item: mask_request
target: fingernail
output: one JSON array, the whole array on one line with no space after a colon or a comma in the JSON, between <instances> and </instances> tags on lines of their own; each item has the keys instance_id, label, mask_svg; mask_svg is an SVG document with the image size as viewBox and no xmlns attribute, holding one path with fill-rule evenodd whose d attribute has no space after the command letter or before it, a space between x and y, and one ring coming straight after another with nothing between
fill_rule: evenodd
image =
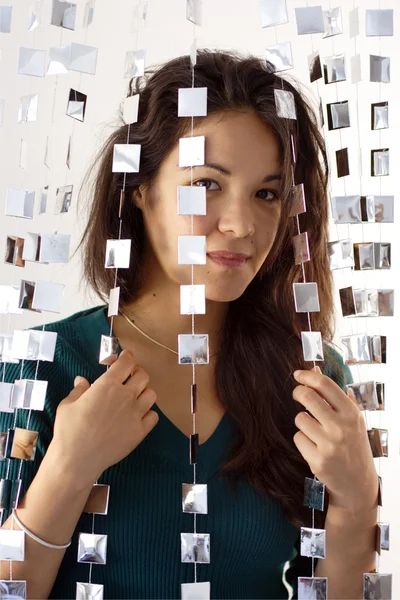
<instances>
[{"instance_id":1,"label":"fingernail","mask_svg":"<svg viewBox=\"0 0 400 600\"><path fill-rule=\"evenodd\" d=\"M293 375L294 377L298 377L299 375L299 373L300 375L302 371L301 370L298 370L294 371Z\"/></svg>"},{"instance_id":2,"label":"fingernail","mask_svg":"<svg viewBox=\"0 0 400 600\"><path fill-rule=\"evenodd\" d=\"M74 387L79 384L82 378L83 377L77 376L76 376L74 380Z\"/></svg>"},{"instance_id":3,"label":"fingernail","mask_svg":"<svg viewBox=\"0 0 400 600\"><path fill-rule=\"evenodd\" d=\"M313 369L314 372L320 372L318 373L322 374L322 372L319 366L316 365Z\"/></svg>"}]
</instances>

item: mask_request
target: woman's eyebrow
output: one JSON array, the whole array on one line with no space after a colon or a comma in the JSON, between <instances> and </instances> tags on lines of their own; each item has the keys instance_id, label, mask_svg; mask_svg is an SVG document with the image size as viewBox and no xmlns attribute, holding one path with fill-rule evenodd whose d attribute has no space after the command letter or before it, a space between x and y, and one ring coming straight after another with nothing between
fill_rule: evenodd
<instances>
[{"instance_id":1,"label":"woman's eyebrow","mask_svg":"<svg viewBox=\"0 0 400 600\"><path fill-rule=\"evenodd\" d=\"M203 165L196 165L192 167L183 167L185 168L180 167L180 169L184 170L188 170L192 168L201 167L207 167L216 170L221 173L228 176L233 174L229 170L222 166L217 163L206 163ZM274 174L265 176L262 182L267 183L276 180L281 180L281 174ZM177 166L179 169L179 164Z\"/></svg>"}]
</instances>

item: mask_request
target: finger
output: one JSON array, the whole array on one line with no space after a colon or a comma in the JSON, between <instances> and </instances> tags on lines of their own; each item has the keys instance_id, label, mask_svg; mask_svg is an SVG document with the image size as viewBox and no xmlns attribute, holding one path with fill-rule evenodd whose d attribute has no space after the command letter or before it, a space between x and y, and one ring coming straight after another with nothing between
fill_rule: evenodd
<instances>
[{"instance_id":1,"label":"finger","mask_svg":"<svg viewBox=\"0 0 400 600\"><path fill-rule=\"evenodd\" d=\"M152 410L149 410L143 417L142 421L146 436L155 426L158 422L159 420L159 416L157 412Z\"/></svg>"},{"instance_id":2,"label":"finger","mask_svg":"<svg viewBox=\"0 0 400 600\"><path fill-rule=\"evenodd\" d=\"M301 431L316 445L323 445L326 439L326 434L321 424L314 418L306 412L301 412L296 415L295 422L296 427Z\"/></svg>"},{"instance_id":3,"label":"finger","mask_svg":"<svg viewBox=\"0 0 400 600\"><path fill-rule=\"evenodd\" d=\"M69 395L69 398L73 400L78 398L86 391L90 388L90 383L84 378L80 376L77 376L74 381L74 387L71 391Z\"/></svg>"},{"instance_id":4,"label":"finger","mask_svg":"<svg viewBox=\"0 0 400 600\"><path fill-rule=\"evenodd\" d=\"M300 385L294 389L292 395L295 400L302 404L322 426L332 419L334 411L321 395L315 391L309 386Z\"/></svg>"},{"instance_id":5,"label":"finger","mask_svg":"<svg viewBox=\"0 0 400 600\"><path fill-rule=\"evenodd\" d=\"M136 369L135 371L125 384L125 387L130 390L138 396L145 390L149 383L150 379L148 374L143 368L136 364Z\"/></svg>"},{"instance_id":6,"label":"finger","mask_svg":"<svg viewBox=\"0 0 400 600\"><path fill-rule=\"evenodd\" d=\"M295 379L301 384L311 388L314 390L328 402L335 411L342 413L349 410L353 410L354 404L352 400L347 395L332 379L325 375L317 373L311 370L305 370L300 372L296 375L294 375Z\"/></svg>"},{"instance_id":7,"label":"finger","mask_svg":"<svg viewBox=\"0 0 400 600\"><path fill-rule=\"evenodd\" d=\"M121 353L118 358L100 378L108 378L110 374L122 383L127 380L127 379L135 369L136 365L133 355L128 349L124 349Z\"/></svg>"}]
</instances>

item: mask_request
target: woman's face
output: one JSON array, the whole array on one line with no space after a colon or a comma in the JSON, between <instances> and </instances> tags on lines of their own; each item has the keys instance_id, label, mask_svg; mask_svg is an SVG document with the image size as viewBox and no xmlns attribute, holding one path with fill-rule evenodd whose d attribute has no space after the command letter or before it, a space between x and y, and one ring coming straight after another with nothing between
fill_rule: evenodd
<instances>
[{"instance_id":1,"label":"woman's face","mask_svg":"<svg viewBox=\"0 0 400 600\"><path fill-rule=\"evenodd\" d=\"M194 284L205 284L206 299L228 303L240 297L261 268L273 244L279 224L281 208L279 195L280 183L279 149L274 134L253 112L243 113L228 112L208 117L194 129L193 135L205 135L205 166L193 166L193 186L206 186L207 215L193 217L194 229L192 234L206 236L206 252L225 251L245 254L249 257L243 266L235 268L218 264L208 256L206 265L194 265ZM175 283L179 285L191 285L191 265L178 265L178 235L192 235L191 217L177 214L177 186L191 186L191 169L179 167L179 145L175 146L162 163L151 191L136 191L134 196L136 205L142 210L147 234L146 247L146 270L152 284ZM226 173L211 167L206 164L219 165ZM184 137L191 136L190 130ZM264 181L274 176L268 183Z\"/></svg>"}]
</instances>

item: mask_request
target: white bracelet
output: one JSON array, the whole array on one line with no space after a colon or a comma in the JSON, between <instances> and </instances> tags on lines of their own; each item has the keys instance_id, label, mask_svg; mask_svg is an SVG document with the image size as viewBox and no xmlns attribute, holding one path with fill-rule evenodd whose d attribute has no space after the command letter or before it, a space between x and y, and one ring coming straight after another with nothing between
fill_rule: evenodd
<instances>
[{"instance_id":1,"label":"white bracelet","mask_svg":"<svg viewBox=\"0 0 400 600\"><path fill-rule=\"evenodd\" d=\"M70 546L72 542L72 540L68 543L64 545L56 545L46 542L35 535L31 532L22 524L17 515L15 509L12 511L13 517L16 521L22 530L29 536L39 543L47 547L54 549L64 549Z\"/></svg>"}]
</instances>

